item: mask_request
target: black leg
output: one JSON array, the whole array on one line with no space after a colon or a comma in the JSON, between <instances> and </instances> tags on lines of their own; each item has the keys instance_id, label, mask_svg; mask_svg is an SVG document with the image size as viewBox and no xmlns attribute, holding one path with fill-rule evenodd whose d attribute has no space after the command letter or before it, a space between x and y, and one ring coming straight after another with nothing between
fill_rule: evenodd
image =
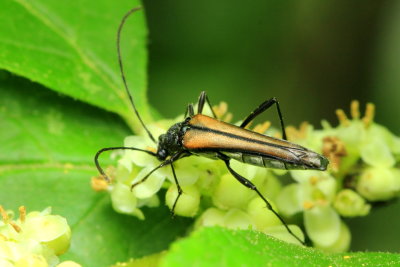
<instances>
[{"instance_id":1,"label":"black leg","mask_svg":"<svg viewBox=\"0 0 400 267\"><path fill-rule=\"evenodd\" d=\"M205 91L202 91L199 97L198 104L198 114L202 114L203 108L204 108L204 104L207 103L210 108L214 118L217 119L217 117L214 111L213 110L212 106L207 95Z\"/></svg>"},{"instance_id":2,"label":"black leg","mask_svg":"<svg viewBox=\"0 0 400 267\"><path fill-rule=\"evenodd\" d=\"M189 116L190 117L194 116L194 111L193 104L188 104L188 105L185 112L184 117L185 120L187 116L188 114Z\"/></svg>"},{"instance_id":3,"label":"black leg","mask_svg":"<svg viewBox=\"0 0 400 267\"><path fill-rule=\"evenodd\" d=\"M264 102L259 106L252 112L247 117L242 123L240 126L242 128L246 127L248 124L260 114L269 108L274 104L276 104L277 110L279 116L282 132L282 139L287 140L283 119L280 109L278 101L276 98L272 98Z\"/></svg>"},{"instance_id":4,"label":"black leg","mask_svg":"<svg viewBox=\"0 0 400 267\"><path fill-rule=\"evenodd\" d=\"M302 244L305 245L305 243L298 237L294 234L283 219L273 208L269 202L259 191L254 184L250 182L250 181L239 174L233 170L230 166L230 164L229 159L226 159L222 158L222 159L225 163L230 173L241 183L245 186L252 190L254 190L258 195L266 204L268 209L272 211L282 223L288 232L294 237Z\"/></svg>"},{"instance_id":5,"label":"black leg","mask_svg":"<svg viewBox=\"0 0 400 267\"><path fill-rule=\"evenodd\" d=\"M175 161L179 159L182 155L184 152L178 152L172 156L167 160L166 160L152 170L143 178L139 181L131 185L131 191L132 191L134 187L144 182L149 178L151 174L160 168L170 164Z\"/></svg>"},{"instance_id":6,"label":"black leg","mask_svg":"<svg viewBox=\"0 0 400 267\"><path fill-rule=\"evenodd\" d=\"M109 184L110 180L101 167L99 163L98 159L100 155L101 154L106 151L115 150L133 150L138 151L145 152L151 155L156 157L158 155L152 151L144 150L132 147L110 147L108 148L104 148L98 151L95 156L94 158L95 164L97 168L100 173Z\"/></svg>"},{"instance_id":7,"label":"black leg","mask_svg":"<svg viewBox=\"0 0 400 267\"><path fill-rule=\"evenodd\" d=\"M177 178L173 164L173 163L170 164L174 178L175 183L177 187L178 193L178 195L174 202L173 206L171 210L172 217L174 217L174 211L177 203L179 199L183 192Z\"/></svg>"}]
</instances>

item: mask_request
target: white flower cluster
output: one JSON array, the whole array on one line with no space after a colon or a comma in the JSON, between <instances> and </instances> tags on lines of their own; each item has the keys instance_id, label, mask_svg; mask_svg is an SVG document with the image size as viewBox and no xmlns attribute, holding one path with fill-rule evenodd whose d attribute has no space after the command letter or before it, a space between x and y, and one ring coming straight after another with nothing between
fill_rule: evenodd
<instances>
[{"instance_id":1,"label":"white flower cluster","mask_svg":"<svg viewBox=\"0 0 400 267\"><path fill-rule=\"evenodd\" d=\"M305 171L290 171L291 175L297 183L286 186L277 198L278 209L287 217L303 211L305 231L315 246L331 252L341 252L349 249L351 238L351 233L340 217L364 216L369 213L371 206L368 202L389 200L400 195L400 170L395 167L396 159L400 154L400 139L385 128L373 122L374 108L373 104L368 104L364 117L360 118L359 105L357 101L353 101L351 105L351 119L341 110L336 111L341 125L332 128L327 122L323 122L323 130L315 130L309 125L303 125L299 131L289 128L289 137L292 136L294 141L316 151L320 151L330 159L330 167L327 172Z\"/></svg>"},{"instance_id":2,"label":"white flower cluster","mask_svg":"<svg viewBox=\"0 0 400 267\"><path fill-rule=\"evenodd\" d=\"M65 218L57 215L51 215L51 209L47 208L41 212L31 212L27 214L24 207L20 207L20 215L18 219L14 220L12 211L5 211L0 205L0 212L2 216L0 223L0 266L5 267L49 267L53 266L62 267L80 267L80 265L71 261L59 262L58 256L66 252L70 244L71 231Z\"/></svg>"}]
</instances>

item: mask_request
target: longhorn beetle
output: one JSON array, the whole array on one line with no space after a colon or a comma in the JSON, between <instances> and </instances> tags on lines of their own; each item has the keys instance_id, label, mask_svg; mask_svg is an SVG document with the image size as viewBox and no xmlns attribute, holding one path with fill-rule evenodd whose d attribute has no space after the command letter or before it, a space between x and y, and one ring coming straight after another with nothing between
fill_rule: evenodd
<instances>
[{"instance_id":1,"label":"longhorn beetle","mask_svg":"<svg viewBox=\"0 0 400 267\"><path fill-rule=\"evenodd\" d=\"M287 169L311 169L325 171L329 162L325 157L301 146L287 141L284 124L279 104L276 98L272 98L262 103L244 119L240 126L229 124L218 120L213 110L208 97L205 92L201 92L198 102L197 114L195 114L193 104L189 104L186 109L184 121L171 126L165 134L160 135L157 142L142 120L128 88L121 56L120 41L121 31L128 17L141 8L137 7L127 12L120 23L117 33L117 47L118 59L121 75L126 92L136 115L150 139L158 145L157 152L131 147L110 147L99 150L94 157L96 167L105 180L111 182L101 167L98 160L101 153L111 150L134 150L147 153L157 158L161 163L140 180L132 185L131 189L143 182L154 172L163 166L170 165L178 191L178 195L172 207L172 214L182 192L173 163L179 159L193 155L203 156L224 162L229 172L242 184L248 188L255 191L260 198L264 201L268 209L272 211L282 223L288 232L300 242L304 244L302 240L294 234L282 218L272 207L268 200L264 197L253 183L233 170L230 165L230 160L233 159L245 163L268 168ZM274 104L275 104L279 117L283 140L264 135L245 129L250 122ZM205 103L210 107L213 117L206 116L202 113Z\"/></svg>"}]
</instances>

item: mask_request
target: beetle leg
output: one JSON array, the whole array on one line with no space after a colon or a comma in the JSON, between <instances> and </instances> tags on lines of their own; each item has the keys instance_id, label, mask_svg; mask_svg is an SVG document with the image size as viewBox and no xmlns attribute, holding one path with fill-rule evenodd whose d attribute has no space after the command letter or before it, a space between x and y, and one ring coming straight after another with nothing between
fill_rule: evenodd
<instances>
[{"instance_id":1,"label":"beetle leg","mask_svg":"<svg viewBox=\"0 0 400 267\"><path fill-rule=\"evenodd\" d=\"M252 190L256 192L261 199L266 203L268 209L272 211L275 215L281 222L289 233L298 240L301 244L305 245L305 243L298 237L294 234L283 219L273 208L269 202L260 192L253 183L233 170L230 166L230 162L229 159L226 159L222 158L222 159L225 163L230 173L242 184Z\"/></svg>"},{"instance_id":2,"label":"beetle leg","mask_svg":"<svg viewBox=\"0 0 400 267\"><path fill-rule=\"evenodd\" d=\"M181 158L182 154L184 154L184 152L182 151L180 152L178 152L172 156L168 159L164 161L159 165L150 171L147 175L137 182L131 185L131 190L132 192L133 188L140 184L144 182L149 178L151 174L160 168L173 163L175 161Z\"/></svg>"},{"instance_id":3,"label":"beetle leg","mask_svg":"<svg viewBox=\"0 0 400 267\"><path fill-rule=\"evenodd\" d=\"M205 103L207 103L209 107L210 108L214 118L217 119L217 117L213 109L209 99L205 91L202 91L200 94L198 102L198 114L202 114L202 113Z\"/></svg>"},{"instance_id":4,"label":"beetle leg","mask_svg":"<svg viewBox=\"0 0 400 267\"><path fill-rule=\"evenodd\" d=\"M278 100L274 97L262 103L252 112L246 117L240 126L242 129L246 126L254 119L260 114L267 110L269 108L274 104L276 104L277 110L279 117L281 126L282 134L282 139L287 140L283 119L280 109L279 105Z\"/></svg>"},{"instance_id":5,"label":"beetle leg","mask_svg":"<svg viewBox=\"0 0 400 267\"><path fill-rule=\"evenodd\" d=\"M175 214L174 213L175 208L178 201L183 192L176 176L175 170L172 161L170 165L171 167L175 183L177 187L178 191L178 195L175 200L173 206L171 210L171 214L173 218Z\"/></svg>"},{"instance_id":6,"label":"beetle leg","mask_svg":"<svg viewBox=\"0 0 400 267\"><path fill-rule=\"evenodd\" d=\"M188 114L190 116L188 117L193 117L194 115L194 111L193 104L189 103L187 107L184 115L184 119L188 118L187 117Z\"/></svg>"}]
</instances>

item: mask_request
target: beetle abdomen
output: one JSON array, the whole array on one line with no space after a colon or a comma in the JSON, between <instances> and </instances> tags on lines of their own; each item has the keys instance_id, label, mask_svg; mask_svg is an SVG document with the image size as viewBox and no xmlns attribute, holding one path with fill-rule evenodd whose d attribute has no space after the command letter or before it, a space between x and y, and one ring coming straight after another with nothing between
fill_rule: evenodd
<instances>
[{"instance_id":1,"label":"beetle abdomen","mask_svg":"<svg viewBox=\"0 0 400 267\"><path fill-rule=\"evenodd\" d=\"M279 139L260 134L229 124L214 119L205 115L197 114L188 123L188 128L184 134L182 140L182 145L188 150L194 153L201 154L211 154L214 152L219 152L230 158L246 163L263 167L283 169L312 169L325 170L329 161L324 157L316 153L298 145Z\"/></svg>"}]
</instances>

